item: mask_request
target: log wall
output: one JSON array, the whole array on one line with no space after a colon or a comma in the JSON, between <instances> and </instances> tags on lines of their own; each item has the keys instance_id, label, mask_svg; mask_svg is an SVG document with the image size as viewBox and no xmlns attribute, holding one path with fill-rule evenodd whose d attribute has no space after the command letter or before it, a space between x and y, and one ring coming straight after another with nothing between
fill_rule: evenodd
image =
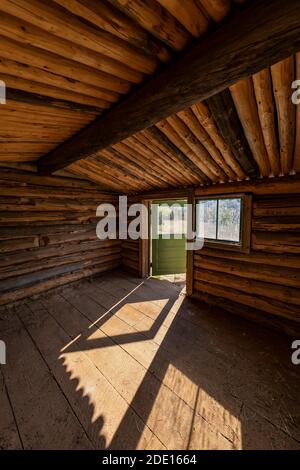
<instances>
[{"instance_id":1,"label":"log wall","mask_svg":"<svg viewBox=\"0 0 300 470\"><path fill-rule=\"evenodd\" d=\"M300 180L298 176L276 178L260 179L254 181L200 187L190 191L184 190L180 193L163 192L147 193L141 195L139 201L175 197L188 197L190 202L195 198L226 194L231 195L244 193L252 195L251 222L251 241L249 254L220 249L204 248L199 251L189 252L187 267L187 289L188 295L205 302L225 309L234 314L254 320L276 329L292 334L299 333L300 315ZM122 244L123 264L134 268L136 274L142 272L143 259L141 242L126 241ZM147 248L143 250L147 255Z\"/></svg>"},{"instance_id":2,"label":"log wall","mask_svg":"<svg viewBox=\"0 0 300 470\"><path fill-rule=\"evenodd\" d=\"M201 300L218 305L234 313L260 321L277 328L283 329L288 332L299 330L300 318L300 193L292 194L271 193L263 195L256 194L254 189L252 210L251 248L249 254L235 252L217 249L205 248L193 254L193 295Z\"/></svg>"},{"instance_id":3,"label":"log wall","mask_svg":"<svg viewBox=\"0 0 300 470\"><path fill-rule=\"evenodd\" d=\"M122 264L125 269L129 272L135 275L139 275L139 253L140 245L139 240L132 240L128 239L123 241L121 247L122 245L122 252L121 250L122 258Z\"/></svg>"},{"instance_id":4,"label":"log wall","mask_svg":"<svg viewBox=\"0 0 300 470\"><path fill-rule=\"evenodd\" d=\"M128 237L126 240L122 240L121 247L122 266L124 270L136 276L140 276L141 248L141 240L133 240ZM128 198L128 210L130 205L141 202L140 196L133 196ZM130 222L135 218L128 216L128 227Z\"/></svg>"},{"instance_id":5,"label":"log wall","mask_svg":"<svg viewBox=\"0 0 300 470\"><path fill-rule=\"evenodd\" d=\"M0 169L0 306L85 277L112 269L121 264L121 248L119 240L100 241L96 236L96 207L103 202L115 202L116 197L109 193L101 191L97 185L74 178L54 177L43 177L32 174Z\"/></svg>"}]
</instances>

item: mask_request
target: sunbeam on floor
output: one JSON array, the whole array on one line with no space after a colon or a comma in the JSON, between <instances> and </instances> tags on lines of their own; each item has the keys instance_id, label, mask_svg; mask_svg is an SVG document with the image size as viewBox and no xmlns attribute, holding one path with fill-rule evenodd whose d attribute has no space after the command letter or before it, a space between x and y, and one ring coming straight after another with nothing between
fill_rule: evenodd
<instances>
[{"instance_id":1,"label":"sunbeam on floor","mask_svg":"<svg viewBox=\"0 0 300 470\"><path fill-rule=\"evenodd\" d=\"M2 315L3 332L9 352L8 364L2 371L1 402L9 400L22 430L23 448L172 449L220 449L299 448L300 436L299 416L300 410L297 400L299 377L289 363L289 339L214 308L186 299L183 285L164 280L148 279L142 282L132 277L114 273L109 276L79 283L23 303ZM1 430L13 442L12 418L8 412L0 423Z\"/></svg>"}]
</instances>

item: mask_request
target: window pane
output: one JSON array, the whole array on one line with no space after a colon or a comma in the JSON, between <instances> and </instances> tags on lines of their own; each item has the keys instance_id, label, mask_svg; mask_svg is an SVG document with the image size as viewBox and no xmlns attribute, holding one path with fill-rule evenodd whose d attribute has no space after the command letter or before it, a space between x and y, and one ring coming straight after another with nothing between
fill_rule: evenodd
<instances>
[{"instance_id":1,"label":"window pane","mask_svg":"<svg viewBox=\"0 0 300 470\"><path fill-rule=\"evenodd\" d=\"M197 207L197 236L203 238L216 239L216 231L217 209L217 200L204 200L198 202Z\"/></svg>"},{"instance_id":2,"label":"window pane","mask_svg":"<svg viewBox=\"0 0 300 470\"><path fill-rule=\"evenodd\" d=\"M176 202L172 204L167 203L163 203L158 206L158 235L179 235L186 234L187 230L187 207L184 205Z\"/></svg>"},{"instance_id":3,"label":"window pane","mask_svg":"<svg viewBox=\"0 0 300 470\"><path fill-rule=\"evenodd\" d=\"M234 199L219 199L218 224L218 240L223 240L235 242L240 242L240 224L241 202L241 198L236 198Z\"/></svg>"}]
</instances>

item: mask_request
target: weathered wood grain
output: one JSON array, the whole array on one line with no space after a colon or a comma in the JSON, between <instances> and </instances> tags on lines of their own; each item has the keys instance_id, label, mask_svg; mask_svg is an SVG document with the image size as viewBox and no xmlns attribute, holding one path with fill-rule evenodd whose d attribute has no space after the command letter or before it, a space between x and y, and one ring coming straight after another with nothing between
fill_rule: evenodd
<instances>
[{"instance_id":1,"label":"weathered wood grain","mask_svg":"<svg viewBox=\"0 0 300 470\"><path fill-rule=\"evenodd\" d=\"M166 70L138 90L111 111L106 114L105 118L97 120L94 124L80 133L59 149L46 155L39 163L40 172L49 173L111 145L159 121L169 115L174 114L198 101L201 101L221 91L239 80L275 63L300 49L299 20L299 9L293 0L287 0L284 4L278 0L273 0L267 3L259 0L251 5L243 12L231 19L221 28L197 46L184 57L173 64ZM242 27L243 35L239 34ZM185 87L181 86L184 79ZM244 58L240 60L241 53Z\"/></svg>"}]
</instances>

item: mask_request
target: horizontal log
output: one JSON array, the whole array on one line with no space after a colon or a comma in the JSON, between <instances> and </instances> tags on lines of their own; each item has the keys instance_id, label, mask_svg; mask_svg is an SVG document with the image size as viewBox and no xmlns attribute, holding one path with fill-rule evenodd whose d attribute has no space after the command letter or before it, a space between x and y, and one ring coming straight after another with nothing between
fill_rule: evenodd
<instances>
[{"instance_id":1,"label":"horizontal log","mask_svg":"<svg viewBox=\"0 0 300 470\"><path fill-rule=\"evenodd\" d=\"M249 263L254 263L260 265L280 266L290 268L300 268L299 263L299 258L297 255L285 254L275 254L267 252L263 253L251 251L247 254L236 252L229 252L225 250L216 250L209 248L205 248L199 252L194 252L194 259L196 260L203 255L204 256L225 259L223 260L228 260L228 265L233 260L239 261L246 264Z\"/></svg>"},{"instance_id":2,"label":"horizontal log","mask_svg":"<svg viewBox=\"0 0 300 470\"><path fill-rule=\"evenodd\" d=\"M0 305L5 305L18 300L45 292L51 289L80 280L81 279L101 273L115 269L119 266L119 261L115 261L117 262L104 263L78 271L69 274L65 274L49 280L40 283L33 286L28 287L14 291L2 294L0 300Z\"/></svg>"},{"instance_id":3,"label":"horizontal log","mask_svg":"<svg viewBox=\"0 0 300 470\"><path fill-rule=\"evenodd\" d=\"M256 212L258 209L267 210L265 209L282 208L284 209L292 207L298 207L300 204L300 195L295 194L291 195L285 195L281 194L279 195L273 194L268 195L270 196L258 197L253 201L253 208Z\"/></svg>"},{"instance_id":4,"label":"horizontal log","mask_svg":"<svg viewBox=\"0 0 300 470\"><path fill-rule=\"evenodd\" d=\"M39 245L39 238L35 236L34 237L30 237L20 238L8 240L1 240L0 238L0 253L16 251L18 251L30 248L38 247Z\"/></svg>"},{"instance_id":5,"label":"horizontal log","mask_svg":"<svg viewBox=\"0 0 300 470\"><path fill-rule=\"evenodd\" d=\"M6 226L1 227L1 238L8 237L19 237L31 235L46 235L62 233L66 232L75 233L96 230L97 221L78 225L74 224L46 225L22 226Z\"/></svg>"},{"instance_id":6,"label":"horizontal log","mask_svg":"<svg viewBox=\"0 0 300 470\"><path fill-rule=\"evenodd\" d=\"M255 196L274 195L287 195L300 193L300 178L298 174L293 176L274 178L264 178L254 179L250 181L244 181L221 184L216 184L212 186L204 186L193 188L192 187L182 188L175 190L166 190L162 189L154 191L146 191L138 195L140 199L158 199L166 197L167 198L186 198L190 192L194 192L195 197L222 195L228 194L250 192Z\"/></svg>"},{"instance_id":7,"label":"horizontal log","mask_svg":"<svg viewBox=\"0 0 300 470\"><path fill-rule=\"evenodd\" d=\"M1 294L0 305L12 300L22 298L58 285L121 265L121 242L117 240L100 241L96 235L96 207L102 202L116 202L116 197L98 190L96 185L73 178L64 177L38 178L36 174L19 171L14 172L4 169L0 174L0 217L2 221L0 245L0 286ZM54 199L56 194L60 194L60 198Z\"/></svg>"},{"instance_id":8,"label":"horizontal log","mask_svg":"<svg viewBox=\"0 0 300 470\"><path fill-rule=\"evenodd\" d=\"M57 257L58 255L63 256L69 254L88 252L92 250L98 249L100 253L100 251L110 246L116 246L120 244L120 240L110 240L102 241L98 240L94 242L92 241L84 241L80 243L68 243L67 245L59 247L51 246L40 247L39 249L31 250L19 253L15 253L7 255L3 255L0 260L0 269L9 266L21 264L29 261L33 259L37 260L41 260L45 258Z\"/></svg>"},{"instance_id":9,"label":"horizontal log","mask_svg":"<svg viewBox=\"0 0 300 470\"><path fill-rule=\"evenodd\" d=\"M126 263L127 259L128 260L133 263L136 263L138 266L139 258L139 253L137 252L131 251L133 252L123 252L121 253L122 259L122 261Z\"/></svg>"},{"instance_id":10,"label":"horizontal log","mask_svg":"<svg viewBox=\"0 0 300 470\"><path fill-rule=\"evenodd\" d=\"M298 337L299 323L296 321L289 320L285 318L281 318L271 315L267 312L250 307L247 305L235 302L231 300L202 292L197 291L193 296L197 301L199 300L208 304L216 306L223 310L224 308L230 315L234 314L238 316L261 324L269 328L279 331L280 333L284 332L293 337ZM245 323L245 329L249 323Z\"/></svg>"},{"instance_id":11,"label":"horizontal log","mask_svg":"<svg viewBox=\"0 0 300 470\"><path fill-rule=\"evenodd\" d=\"M52 186L64 188L72 188L76 190L85 190L97 191L101 194L101 190L97 184L76 178L69 178L57 176L53 176L49 177L45 176L41 177L41 175L30 173L23 171L10 170L1 168L0 175L0 180L7 180L11 182L21 182L27 184L31 184L39 186Z\"/></svg>"},{"instance_id":12,"label":"horizontal log","mask_svg":"<svg viewBox=\"0 0 300 470\"><path fill-rule=\"evenodd\" d=\"M2 180L0 171L0 197L6 196L9 197L30 197L40 199L42 198L44 201L61 199L60 200L72 199L80 202L83 200L89 202L111 202L113 203L117 201L116 197L112 194L108 194L100 192L86 190L78 188L78 190L65 187L55 187L55 191L53 191L53 186L39 186L31 185L15 182L10 183L8 180Z\"/></svg>"},{"instance_id":13,"label":"horizontal log","mask_svg":"<svg viewBox=\"0 0 300 470\"><path fill-rule=\"evenodd\" d=\"M265 297L261 297L249 294L227 287L222 287L217 284L212 284L203 282L195 281L194 285L195 291L204 292L214 296L227 299L236 302L241 305L245 305L275 315L280 318L286 318L293 321L300 322L300 315L299 306L287 304L287 303ZM241 311L242 313L242 306Z\"/></svg>"},{"instance_id":14,"label":"horizontal log","mask_svg":"<svg viewBox=\"0 0 300 470\"><path fill-rule=\"evenodd\" d=\"M13 201L3 202L0 196L0 212L4 212L6 211L11 213L18 212L36 212L45 211L45 213L58 212L69 212L74 211L74 213L79 212L83 212L85 211L90 214L94 215L99 204L95 200L91 203L84 203L84 201L80 204L76 203L76 201L69 201L59 202L44 201L41 199L35 199L19 200L17 204Z\"/></svg>"},{"instance_id":15,"label":"horizontal log","mask_svg":"<svg viewBox=\"0 0 300 470\"><path fill-rule=\"evenodd\" d=\"M139 271L139 267L138 263L135 262L128 259L124 259L122 265L126 268L130 268L131 271L135 273L138 273Z\"/></svg>"},{"instance_id":16,"label":"horizontal log","mask_svg":"<svg viewBox=\"0 0 300 470\"><path fill-rule=\"evenodd\" d=\"M279 217L265 217L253 219L252 224L252 230L256 231L275 232L293 232L295 231L300 232L300 215L294 215L290 214L285 216Z\"/></svg>"},{"instance_id":17,"label":"horizontal log","mask_svg":"<svg viewBox=\"0 0 300 470\"><path fill-rule=\"evenodd\" d=\"M288 267L276 266L272 266L261 264L252 264L248 262L234 260L230 260L230 263L226 260L211 257L199 256L194 260L194 270L206 270L229 274L240 277L259 281L268 282L272 284L277 284L281 286L300 288L300 264L298 269Z\"/></svg>"},{"instance_id":18,"label":"horizontal log","mask_svg":"<svg viewBox=\"0 0 300 470\"><path fill-rule=\"evenodd\" d=\"M195 189L195 196L198 197L212 195L237 193L250 192L256 195L296 194L300 192L300 179L299 175L279 178L263 178L246 182L242 182L228 183L225 185L218 184L211 187L203 187Z\"/></svg>"},{"instance_id":19,"label":"horizontal log","mask_svg":"<svg viewBox=\"0 0 300 470\"><path fill-rule=\"evenodd\" d=\"M131 241L125 242L127 241L122 241L122 250L123 252L130 251L134 251L138 252L139 250L139 243L131 243Z\"/></svg>"},{"instance_id":20,"label":"horizontal log","mask_svg":"<svg viewBox=\"0 0 300 470\"><path fill-rule=\"evenodd\" d=\"M22 275L53 267L70 264L83 261L90 260L94 263L104 260L107 255L113 255L118 256L119 261L121 261L121 248L117 246L112 246L112 247L90 250L91 251L73 253L68 255L59 256L59 251L56 257L40 259L36 259L33 257L28 259L28 261L21 264L0 268L0 279L3 280L11 277L22 276Z\"/></svg>"},{"instance_id":21,"label":"horizontal log","mask_svg":"<svg viewBox=\"0 0 300 470\"><path fill-rule=\"evenodd\" d=\"M147 83L107 113L67 142L41 159L38 165L40 173L48 174L120 141L197 102L208 98L237 82L297 52L300 48L300 11L294 0L272 0L268 2L257 0L242 12L234 16L185 56L171 64L167 69Z\"/></svg>"},{"instance_id":22,"label":"horizontal log","mask_svg":"<svg viewBox=\"0 0 300 470\"><path fill-rule=\"evenodd\" d=\"M300 232L284 233L262 232L254 232L252 235L251 247L254 250L264 251L274 253L285 253L300 254Z\"/></svg>"},{"instance_id":23,"label":"horizontal log","mask_svg":"<svg viewBox=\"0 0 300 470\"><path fill-rule=\"evenodd\" d=\"M254 296L262 296L268 298L279 300L288 304L298 305L298 312L300 317L300 289L290 287L275 285L270 282L257 281L253 279L244 278L225 273L210 271L202 269L202 271L196 270L194 274L194 279L203 283L210 283L218 285L222 285Z\"/></svg>"},{"instance_id":24,"label":"horizontal log","mask_svg":"<svg viewBox=\"0 0 300 470\"><path fill-rule=\"evenodd\" d=\"M92 113L96 115L102 112L101 108L94 106L83 104L78 103L64 99L64 100L37 93L33 93L28 91L11 87L8 87L6 91L6 100L12 100L30 104L37 106L41 105L44 106L46 105L53 108L70 110L71 111L79 111L85 113Z\"/></svg>"},{"instance_id":25,"label":"horizontal log","mask_svg":"<svg viewBox=\"0 0 300 470\"><path fill-rule=\"evenodd\" d=\"M21 276L0 281L0 292L3 293L15 290L41 282L60 275L72 273L76 271L82 271L84 268L94 264L96 264L94 259L90 260L84 260L74 263L66 265L58 266L44 270L42 270ZM104 263L119 262L119 254L110 254L112 255L102 256L100 263Z\"/></svg>"},{"instance_id":26,"label":"horizontal log","mask_svg":"<svg viewBox=\"0 0 300 470\"><path fill-rule=\"evenodd\" d=\"M75 15L71 15L65 10L56 5L36 0L31 1L30 11L25 0L13 4L7 0L2 0L0 23L4 35L25 44L56 53L61 56L88 64L88 60L100 61L103 56L112 59L117 65L119 61L124 65L130 64L130 68L147 73L152 73L155 69L158 62L155 58L145 54L127 43L99 28L95 29L89 22L83 22ZM111 75L110 79L112 84L123 81Z\"/></svg>"},{"instance_id":27,"label":"horizontal log","mask_svg":"<svg viewBox=\"0 0 300 470\"><path fill-rule=\"evenodd\" d=\"M265 218L265 219L277 217L279 221L283 218L290 217L290 223L291 222L292 223L295 221L291 219L291 217L298 216L300 216L300 206L295 204L293 207L293 205L288 207L284 206L278 208L276 204L274 207L262 207L260 204L258 207L254 207L253 210L253 216L256 218Z\"/></svg>"},{"instance_id":28,"label":"horizontal log","mask_svg":"<svg viewBox=\"0 0 300 470\"><path fill-rule=\"evenodd\" d=\"M171 48L175 50L182 50L190 41L191 37L187 30L181 25L167 9L162 8L158 1L150 0L145 0L142 2L125 2L121 0L109 0L117 9L123 11L125 15L131 17L135 22L142 26L144 30L149 31L154 36Z\"/></svg>"},{"instance_id":29,"label":"horizontal log","mask_svg":"<svg viewBox=\"0 0 300 470\"><path fill-rule=\"evenodd\" d=\"M47 212L36 212L26 211L28 212L16 213L4 212L0 212L0 226L5 225L10 225L28 223L39 223L60 222L72 221L76 223L87 221L91 221L96 219L96 213L92 214L89 214L85 212L77 212L75 213L59 211Z\"/></svg>"},{"instance_id":30,"label":"horizontal log","mask_svg":"<svg viewBox=\"0 0 300 470\"><path fill-rule=\"evenodd\" d=\"M82 1L74 0L56 0L56 2L71 12L104 30L126 41L142 50L148 55L149 54L156 56L164 62L170 59L170 54L167 49L160 41L155 38L139 25L117 9L105 2L99 2L92 0L86 0Z\"/></svg>"},{"instance_id":31,"label":"horizontal log","mask_svg":"<svg viewBox=\"0 0 300 470\"><path fill-rule=\"evenodd\" d=\"M50 235L50 234L40 236L40 245L43 246L55 245L59 244L63 244L71 242L93 240L97 240L97 236L95 228L93 230L76 233L76 232L57 234Z\"/></svg>"}]
</instances>

